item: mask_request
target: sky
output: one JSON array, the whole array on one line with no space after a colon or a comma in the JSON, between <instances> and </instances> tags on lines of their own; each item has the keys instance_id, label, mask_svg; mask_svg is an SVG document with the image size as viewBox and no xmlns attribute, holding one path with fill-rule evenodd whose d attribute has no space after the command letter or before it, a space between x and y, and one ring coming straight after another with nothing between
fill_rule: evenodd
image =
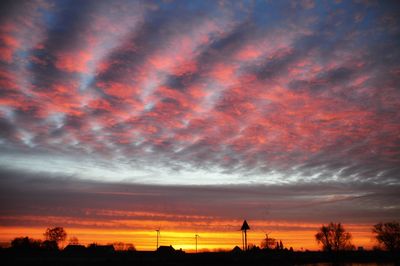
<instances>
[{"instance_id":1,"label":"sky","mask_svg":"<svg viewBox=\"0 0 400 266\"><path fill-rule=\"evenodd\" d=\"M19 0L1 1L0 14L0 243L18 236L42 238L46 227L63 226L70 236L76 236L83 244L121 241L134 244L139 250L154 250L156 245L156 228L161 230L161 244L194 251L195 234L199 234L199 250L229 249L241 244L240 225L245 218L250 223L249 243L258 245L267 234L296 249L319 249L314 237L320 225L339 221L352 233L354 245L371 248L374 244L371 228L376 222L400 220L400 16L399 1L311 1L118 1Z\"/></svg>"}]
</instances>

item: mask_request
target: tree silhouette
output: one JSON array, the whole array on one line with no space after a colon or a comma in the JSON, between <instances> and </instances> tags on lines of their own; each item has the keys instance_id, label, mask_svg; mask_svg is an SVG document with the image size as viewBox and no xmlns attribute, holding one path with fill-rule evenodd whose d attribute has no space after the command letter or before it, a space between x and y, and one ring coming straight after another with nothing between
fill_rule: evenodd
<instances>
[{"instance_id":1,"label":"tree silhouette","mask_svg":"<svg viewBox=\"0 0 400 266\"><path fill-rule=\"evenodd\" d=\"M354 249L354 247L351 243L351 238L352 238L351 234L347 232L341 224L342 223L335 223L331 222L329 225L325 226L324 225L320 228L318 233L315 236L316 240L318 244L322 244L323 251L336 251L348 249Z\"/></svg>"},{"instance_id":2,"label":"tree silhouette","mask_svg":"<svg viewBox=\"0 0 400 266\"><path fill-rule=\"evenodd\" d=\"M63 242L66 239L67 235L67 234L63 227L56 227L52 228L47 228L45 233L44 234L45 238L50 241L54 241L58 244L59 242Z\"/></svg>"},{"instance_id":3,"label":"tree silhouette","mask_svg":"<svg viewBox=\"0 0 400 266\"><path fill-rule=\"evenodd\" d=\"M118 251L135 251L136 249L134 245L129 243L119 242L115 242L111 244L113 245L115 250Z\"/></svg>"},{"instance_id":4,"label":"tree silhouette","mask_svg":"<svg viewBox=\"0 0 400 266\"><path fill-rule=\"evenodd\" d=\"M266 238L262 240L262 241L260 245L261 248L266 249L270 249L274 248L274 247L277 242L275 238L270 238L267 233L266 236Z\"/></svg>"},{"instance_id":5,"label":"tree silhouette","mask_svg":"<svg viewBox=\"0 0 400 266\"><path fill-rule=\"evenodd\" d=\"M14 238L11 242L11 247L14 249L24 251L28 251L35 250L39 249L41 245L41 241L39 240L35 240L28 237L16 237L18 238Z\"/></svg>"},{"instance_id":6,"label":"tree silhouette","mask_svg":"<svg viewBox=\"0 0 400 266\"><path fill-rule=\"evenodd\" d=\"M280 240L279 247L282 251L284 248L284 244L283 246L282 240Z\"/></svg>"},{"instance_id":7,"label":"tree silhouette","mask_svg":"<svg viewBox=\"0 0 400 266\"><path fill-rule=\"evenodd\" d=\"M79 241L77 237L75 236L73 236L69 238L69 245L79 245Z\"/></svg>"},{"instance_id":8,"label":"tree silhouette","mask_svg":"<svg viewBox=\"0 0 400 266\"><path fill-rule=\"evenodd\" d=\"M56 241L52 240L46 240L41 243L41 248L48 251L54 251L58 250L58 243Z\"/></svg>"},{"instance_id":9,"label":"tree silhouette","mask_svg":"<svg viewBox=\"0 0 400 266\"><path fill-rule=\"evenodd\" d=\"M379 243L383 245L387 250L392 251L396 251L400 250L400 223L393 221L395 222L379 223L374 225L372 231L372 232L377 235L375 237Z\"/></svg>"}]
</instances>

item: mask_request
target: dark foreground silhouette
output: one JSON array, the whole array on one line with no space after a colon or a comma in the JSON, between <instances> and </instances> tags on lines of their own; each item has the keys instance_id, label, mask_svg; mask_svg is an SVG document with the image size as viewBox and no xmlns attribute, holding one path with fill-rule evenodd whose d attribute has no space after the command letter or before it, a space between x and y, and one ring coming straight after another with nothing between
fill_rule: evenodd
<instances>
[{"instance_id":1,"label":"dark foreground silhouette","mask_svg":"<svg viewBox=\"0 0 400 266\"><path fill-rule=\"evenodd\" d=\"M160 248L160 250L155 252L135 251L115 251L112 246L93 246L88 248L78 245L66 247L63 251L55 250L47 250L43 249L29 250L7 248L0 249L1 261L2 265L298 265L325 262L332 262L338 265L345 263L387 263L390 265L400 265L400 258L399 254L394 252L374 251L360 251L326 252L298 252L287 250L265 250L257 249L244 252L237 248L230 252L186 253L180 250L175 250L172 248Z\"/></svg>"}]
</instances>

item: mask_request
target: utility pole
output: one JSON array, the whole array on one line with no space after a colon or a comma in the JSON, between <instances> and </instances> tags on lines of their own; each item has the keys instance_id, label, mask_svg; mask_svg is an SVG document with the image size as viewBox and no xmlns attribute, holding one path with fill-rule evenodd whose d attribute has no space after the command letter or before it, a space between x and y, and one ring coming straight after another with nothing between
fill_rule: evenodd
<instances>
[{"instance_id":1,"label":"utility pole","mask_svg":"<svg viewBox=\"0 0 400 266\"><path fill-rule=\"evenodd\" d=\"M156 246L157 244L156 248L156 252L158 250L159 244L160 229L158 229L156 230L157 236L157 243Z\"/></svg>"},{"instance_id":2,"label":"utility pole","mask_svg":"<svg viewBox=\"0 0 400 266\"><path fill-rule=\"evenodd\" d=\"M195 244L196 254L198 251L197 247L198 243L198 239L199 235L196 234L195 237Z\"/></svg>"}]
</instances>

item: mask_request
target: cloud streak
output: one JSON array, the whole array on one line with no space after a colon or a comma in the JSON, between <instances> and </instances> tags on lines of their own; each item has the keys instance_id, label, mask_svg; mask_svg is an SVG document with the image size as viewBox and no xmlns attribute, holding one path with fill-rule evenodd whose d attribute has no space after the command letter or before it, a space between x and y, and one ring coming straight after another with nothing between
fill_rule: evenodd
<instances>
[{"instance_id":1,"label":"cloud streak","mask_svg":"<svg viewBox=\"0 0 400 266\"><path fill-rule=\"evenodd\" d=\"M68 229L80 232L95 229L104 233L118 229L122 238L128 231L148 233L161 226L164 232L202 232L211 236L203 240L205 245L217 244L226 245L228 240L234 244L239 235L234 234L238 229L243 218L251 221L253 241L264 236L264 232L273 230L275 235L283 238L296 247L304 246L315 247L313 233L320 224L328 222L332 217L350 226L359 244L370 246L369 238L371 224L375 223L377 215L381 219L389 220L397 218L400 207L397 203L399 185L389 185L346 183L307 184L256 186L172 186L142 185L114 183L102 183L91 181L79 181L71 177L34 175L22 172L1 171L0 195L2 202L7 202L1 209L0 222L2 226L14 228L22 227L31 228L40 228L44 225L62 225ZM135 243L146 249L153 238L148 236L143 239L137 238ZM286 232L295 232L301 240L292 239ZM233 239L221 238L221 234L230 234ZM178 241L172 237L167 241Z\"/></svg>"},{"instance_id":2,"label":"cloud streak","mask_svg":"<svg viewBox=\"0 0 400 266\"><path fill-rule=\"evenodd\" d=\"M98 221L107 220L111 217L117 219L128 218L134 220L149 218L155 221L162 220L176 222L188 219L192 221L207 222L222 220L240 220L243 216L253 220L268 221L286 221L303 223L322 222L334 217L344 222L357 222L363 224L373 223L378 213L381 218L392 219L396 218L400 206L396 204L398 185L387 185L348 183L336 183L314 184L307 183L290 185L241 186L237 185L223 186L175 186L139 185L122 183L100 183L93 181L79 181L67 176L52 176L34 175L22 172L2 171L2 197L8 204L2 207L2 214L29 215L70 216L77 218L81 217ZM238 209L242 210L239 214Z\"/></svg>"}]
</instances>

